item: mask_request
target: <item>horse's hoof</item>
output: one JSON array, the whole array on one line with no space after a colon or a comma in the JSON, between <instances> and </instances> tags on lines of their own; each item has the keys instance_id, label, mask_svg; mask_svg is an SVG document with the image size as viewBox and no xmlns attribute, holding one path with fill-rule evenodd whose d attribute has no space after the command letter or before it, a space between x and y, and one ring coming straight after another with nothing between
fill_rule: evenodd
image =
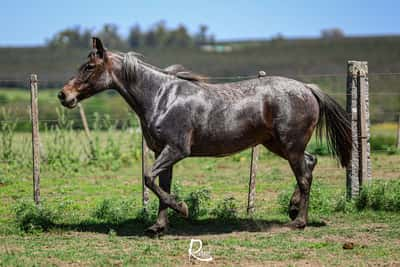
<instances>
[{"instance_id":1,"label":"horse's hoof","mask_svg":"<svg viewBox=\"0 0 400 267\"><path fill-rule=\"evenodd\" d=\"M156 224L154 224L145 230L145 235L152 238L158 237L164 234L165 228L167 227Z\"/></svg>"},{"instance_id":2,"label":"horse's hoof","mask_svg":"<svg viewBox=\"0 0 400 267\"><path fill-rule=\"evenodd\" d=\"M304 229L306 226L306 222L302 220L298 219L295 219L295 220L285 225L288 227L295 230L298 229Z\"/></svg>"},{"instance_id":3,"label":"horse's hoof","mask_svg":"<svg viewBox=\"0 0 400 267\"><path fill-rule=\"evenodd\" d=\"M178 205L180 208L180 212L183 217L188 218L189 216L189 210L187 204L184 202L179 202Z\"/></svg>"},{"instance_id":4,"label":"horse's hoof","mask_svg":"<svg viewBox=\"0 0 400 267\"><path fill-rule=\"evenodd\" d=\"M290 217L292 221L296 219L299 212L299 211L298 207L294 206L290 206L289 209L289 217Z\"/></svg>"}]
</instances>

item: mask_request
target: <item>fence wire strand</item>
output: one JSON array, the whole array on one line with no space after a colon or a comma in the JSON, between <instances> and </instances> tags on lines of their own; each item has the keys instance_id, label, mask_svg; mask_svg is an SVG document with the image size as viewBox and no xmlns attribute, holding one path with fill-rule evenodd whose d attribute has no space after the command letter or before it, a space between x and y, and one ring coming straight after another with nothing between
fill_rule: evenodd
<instances>
[{"instance_id":1,"label":"fence wire strand","mask_svg":"<svg viewBox=\"0 0 400 267\"><path fill-rule=\"evenodd\" d=\"M264 77L273 76L283 76L300 78L315 77L346 77L348 73L314 73L310 74L306 73L302 74L301 73L293 74L286 74L282 75L274 74L268 74ZM235 80L246 79L259 78L260 76L256 74L251 75L244 75L222 76L206 76L207 80ZM370 72L367 76L400 76L400 72ZM25 82L29 83L31 79L24 79L19 78L15 79L0 79L0 83L3 82ZM37 82L48 83L62 83L67 81L67 79L63 81L46 79L38 79Z\"/></svg>"},{"instance_id":2,"label":"fence wire strand","mask_svg":"<svg viewBox=\"0 0 400 267\"><path fill-rule=\"evenodd\" d=\"M293 74L287 76L301 79L312 78L343 78L343 89L345 86L345 80L347 73L322 73L318 74ZM238 80L258 78L260 77L257 75L238 75L234 76L210 76L206 79L210 81L229 80ZM86 117L89 121L94 120L99 120L100 122L106 120L110 122L119 122L128 121L134 117L122 117L105 119L104 117L97 117L94 115L90 115ZM369 91L369 96L396 96L400 95L400 89L394 92L384 91L377 92L373 91ZM400 72L376 72L367 74L369 77L388 76L400 76ZM28 115L25 117L13 117L13 119L6 119L0 120L0 122L32 122ZM16 82L25 83L28 87L30 80L28 79L0 79L0 83L9 83ZM380 170L400 171L400 168L392 167L382 167L372 166L373 169ZM59 118L50 118L48 119L39 119L40 122L45 123L59 123ZM343 170L339 167L334 168L326 167L317 168L317 166L316 170L323 171ZM36 82L41 83L61 83L60 81L56 81L45 79L40 79ZM117 175L94 176L97 177L133 177L134 175L125 176L116 174ZM376 111L381 114L392 115L398 115L400 112L394 112ZM347 96L352 94L332 92L328 95L341 96ZM372 153L388 152L387 150L383 150L372 150ZM0 163L10 163L15 162L14 160L2 160ZM0 104L7 104L11 102L6 100L1 99ZM79 114L75 117L71 118L67 118L68 120L75 119L80 120ZM89 175L83 176L73 176L76 178L87 178ZM23 102L28 106L30 105L30 101L28 99ZM123 142L123 144L130 144L130 142ZM20 90L19 88L14 90Z\"/></svg>"}]
</instances>

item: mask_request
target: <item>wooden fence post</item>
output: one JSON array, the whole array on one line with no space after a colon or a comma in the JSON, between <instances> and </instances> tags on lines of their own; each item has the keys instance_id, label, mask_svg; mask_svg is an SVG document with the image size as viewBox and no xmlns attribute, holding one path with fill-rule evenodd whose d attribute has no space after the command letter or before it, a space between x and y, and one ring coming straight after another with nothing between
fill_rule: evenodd
<instances>
[{"instance_id":1,"label":"wooden fence post","mask_svg":"<svg viewBox=\"0 0 400 267\"><path fill-rule=\"evenodd\" d=\"M397 134L397 149L400 149L400 113L398 116Z\"/></svg>"},{"instance_id":2,"label":"wooden fence post","mask_svg":"<svg viewBox=\"0 0 400 267\"><path fill-rule=\"evenodd\" d=\"M360 61L348 61L347 84L347 111L351 119L352 138L353 148L351 158L351 162L347 169L346 175L347 177L346 181L347 197L352 198L358 196L361 187L363 183L368 182L371 178L370 147L369 141L370 135L369 126L370 128L369 117L368 72L368 63Z\"/></svg>"},{"instance_id":3,"label":"wooden fence post","mask_svg":"<svg viewBox=\"0 0 400 267\"><path fill-rule=\"evenodd\" d=\"M256 146L251 148L251 159L249 183L248 199L247 214L253 214L255 210L255 197L256 189L255 185L256 182L257 164L259 153L259 148L260 147Z\"/></svg>"},{"instance_id":4,"label":"wooden fence post","mask_svg":"<svg viewBox=\"0 0 400 267\"><path fill-rule=\"evenodd\" d=\"M87 120L83 106L81 103L78 103L78 107L79 109L80 115L85 133L86 136L88 140L89 144L89 148L92 156L94 156L96 155L95 151L95 147L94 146L93 141L91 138L90 130L88 126Z\"/></svg>"},{"instance_id":5,"label":"wooden fence post","mask_svg":"<svg viewBox=\"0 0 400 267\"><path fill-rule=\"evenodd\" d=\"M84 129L86 135L90 143L91 143L91 139L90 132L87 121L84 109L82 105L80 104L82 103L78 103L78 107L79 109L80 115Z\"/></svg>"},{"instance_id":6,"label":"wooden fence post","mask_svg":"<svg viewBox=\"0 0 400 267\"><path fill-rule=\"evenodd\" d=\"M148 209L147 208L149 200L149 190L145 184L145 175L147 172L149 168L149 149L145 140L142 133L142 204L144 209Z\"/></svg>"},{"instance_id":7,"label":"wooden fence post","mask_svg":"<svg viewBox=\"0 0 400 267\"><path fill-rule=\"evenodd\" d=\"M40 146L39 131L38 116L39 118L38 109L38 96L37 75L35 74L31 74L30 79L31 103L31 108L32 130L32 145L33 167L33 192L34 202L39 205L40 199Z\"/></svg>"},{"instance_id":8,"label":"wooden fence post","mask_svg":"<svg viewBox=\"0 0 400 267\"><path fill-rule=\"evenodd\" d=\"M370 146L370 127L369 104L369 92L368 69L368 62L360 62L360 68L358 72L358 77L357 77L359 86L358 89L358 106L359 110L358 114L359 118L358 122L359 132L360 160L359 179L359 183L361 187L364 184L370 182L372 174L371 171Z\"/></svg>"}]
</instances>

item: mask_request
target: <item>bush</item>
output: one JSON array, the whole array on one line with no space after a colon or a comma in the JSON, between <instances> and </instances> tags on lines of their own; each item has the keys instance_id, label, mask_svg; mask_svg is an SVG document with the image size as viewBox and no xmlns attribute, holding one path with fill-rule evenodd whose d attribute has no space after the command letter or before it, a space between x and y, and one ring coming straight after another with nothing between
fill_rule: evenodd
<instances>
[{"instance_id":1,"label":"bush","mask_svg":"<svg viewBox=\"0 0 400 267\"><path fill-rule=\"evenodd\" d=\"M128 219L128 218L133 212L133 206L131 202L127 201L118 201L110 199L105 199L97 205L95 209L92 214L92 217L110 224L118 224Z\"/></svg>"},{"instance_id":2,"label":"bush","mask_svg":"<svg viewBox=\"0 0 400 267\"><path fill-rule=\"evenodd\" d=\"M184 197L182 192L183 186L179 183L174 183L172 191L176 201L184 201L188 205L189 213L189 218L192 220L198 219L198 218L207 214L208 213L208 209L210 198L210 189L198 189L194 191L190 192Z\"/></svg>"},{"instance_id":3,"label":"bush","mask_svg":"<svg viewBox=\"0 0 400 267\"><path fill-rule=\"evenodd\" d=\"M11 179L7 177L2 175L1 171L0 170L0 186L3 186L8 185L12 183L12 180Z\"/></svg>"},{"instance_id":4,"label":"bush","mask_svg":"<svg viewBox=\"0 0 400 267\"><path fill-rule=\"evenodd\" d=\"M151 225L156 220L158 213L158 203L155 201L151 201L146 209L145 208L141 208L136 214L135 218L141 222L146 225Z\"/></svg>"},{"instance_id":5,"label":"bush","mask_svg":"<svg viewBox=\"0 0 400 267\"><path fill-rule=\"evenodd\" d=\"M343 195L339 197L336 203L334 210L335 212L352 213L356 211L355 204L354 206L354 201L349 201L346 194L341 194Z\"/></svg>"},{"instance_id":6,"label":"bush","mask_svg":"<svg viewBox=\"0 0 400 267\"><path fill-rule=\"evenodd\" d=\"M94 113L94 121L92 127L94 133L98 133L102 130L106 130L107 132L106 142L104 146L101 143L100 136L95 134L90 143L88 149L85 150L87 157L90 161L90 164L100 167L105 170L110 170L115 171L119 169L122 165L123 160L121 150L121 140L115 136L115 131L117 127L118 121L113 123L109 115L104 115L102 118L98 113Z\"/></svg>"},{"instance_id":7,"label":"bush","mask_svg":"<svg viewBox=\"0 0 400 267\"><path fill-rule=\"evenodd\" d=\"M364 185L360 192L360 196L355 199L350 201L344 196L340 198L336 205L335 211L346 212L344 213L367 210L386 211L400 211L400 181L379 181L376 180L367 185Z\"/></svg>"},{"instance_id":8,"label":"bush","mask_svg":"<svg viewBox=\"0 0 400 267\"><path fill-rule=\"evenodd\" d=\"M355 207L359 210L370 209L374 210L393 211L400 211L400 181L392 180L394 181L372 181L370 184L363 186L359 197L355 201Z\"/></svg>"},{"instance_id":9,"label":"bush","mask_svg":"<svg viewBox=\"0 0 400 267\"><path fill-rule=\"evenodd\" d=\"M55 170L61 169L66 170L75 169L70 167L79 162L79 153L77 153L76 148L73 146L75 138L73 130L74 121L67 119L64 108L56 108L57 117L57 124L49 127L46 126L46 133L49 137L46 143L46 153L44 156L48 164L47 165L50 169Z\"/></svg>"},{"instance_id":10,"label":"bush","mask_svg":"<svg viewBox=\"0 0 400 267\"><path fill-rule=\"evenodd\" d=\"M330 155L328 147L326 143L324 142L311 142L307 147L307 151L312 154L315 155L322 155L320 156Z\"/></svg>"},{"instance_id":11,"label":"bush","mask_svg":"<svg viewBox=\"0 0 400 267\"><path fill-rule=\"evenodd\" d=\"M3 108L2 108L0 116L0 127L1 133L0 138L1 136L0 149L0 160L9 161L11 161L16 158L13 150L13 141L17 124L17 120L15 120L12 116L10 111Z\"/></svg>"},{"instance_id":12,"label":"bush","mask_svg":"<svg viewBox=\"0 0 400 267\"><path fill-rule=\"evenodd\" d=\"M230 197L222 200L223 201L218 202L217 207L212 210L211 215L215 216L215 217L224 221L232 220L236 219L238 214L238 210L235 198L234 197Z\"/></svg>"},{"instance_id":13,"label":"bush","mask_svg":"<svg viewBox=\"0 0 400 267\"><path fill-rule=\"evenodd\" d=\"M310 198L309 205L309 213L313 213L323 215L327 215L331 213L335 208L335 204L333 200L334 196L329 192L328 188L324 187L322 184L317 181L313 181L311 188ZM278 195L278 203L280 207L281 212L288 215L290 200L295 188L293 185L293 189L289 189L284 191Z\"/></svg>"},{"instance_id":14,"label":"bush","mask_svg":"<svg viewBox=\"0 0 400 267\"><path fill-rule=\"evenodd\" d=\"M391 153L396 152L396 147L395 149L396 144L396 140L395 136L387 135L373 135L375 136L371 136L370 141L371 150L377 152L387 151L387 152L393 154Z\"/></svg>"},{"instance_id":15,"label":"bush","mask_svg":"<svg viewBox=\"0 0 400 267\"><path fill-rule=\"evenodd\" d=\"M29 233L38 232L48 231L52 227L54 226L54 222L57 218L56 213L47 207L42 204L36 205L31 201L22 201L16 205L14 209L16 222L19 228L24 231Z\"/></svg>"},{"instance_id":16,"label":"bush","mask_svg":"<svg viewBox=\"0 0 400 267\"><path fill-rule=\"evenodd\" d=\"M188 205L189 211L189 218L193 220L198 218L207 214L208 210L207 209L209 203L210 197L210 191L207 189L199 189L194 191L189 193L189 194L184 200L187 205Z\"/></svg>"}]
</instances>

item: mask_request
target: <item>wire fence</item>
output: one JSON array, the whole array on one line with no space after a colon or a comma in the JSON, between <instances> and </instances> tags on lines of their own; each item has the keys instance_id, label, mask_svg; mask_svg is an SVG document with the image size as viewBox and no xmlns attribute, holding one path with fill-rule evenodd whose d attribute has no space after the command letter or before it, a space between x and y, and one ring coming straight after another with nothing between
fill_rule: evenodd
<instances>
[{"instance_id":1,"label":"wire fence","mask_svg":"<svg viewBox=\"0 0 400 267\"><path fill-rule=\"evenodd\" d=\"M400 72L393 72L391 73L368 73L371 82L374 78L380 78L391 77L392 81L388 84L379 88L371 87L369 94L370 98L370 102L374 102L375 97L384 98L384 101L376 108L371 109L371 115L376 114L380 114L383 118L382 122L389 121L393 122L393 119L400 114L400 110L394 109L389 110L384 106L395 98L400 102ZM292 77L309 82L313 82L317 79L317 83L321 83L320 87L324 88L324 84L331 89L329 95L336 97L340 97L343 101L348 94L345 92L347 73L340 73L326 74L323 73L319 74L302 74L292 75ZM11 105L11 112L6 119L0 113L0 125L7 123L23 123L27 124L31 123L29 108L30 103L28 90L26 93L27 97L23 99L2 98L0 88L0 106ZM139 123L135 122L125 127L117 127L115 131L110 133L110 136L119 133L117 145L126 150L134 148L140 150L139 138L141 131L137 128ZM90 127L96 121L106 120L113 125L135 120L135 116L126 105L125 112L126 115L116 114L111 114L106 118L91 113L86 115ZM56 125L60 122L60 117L54 115L50 116L48 111L43 118L40 111L44 108L49 109L45 102L48 98L42 100L40 92L40 83L47 83L55 81L39 80L39 122L42 128L45 124ZM235 81L258 78L258 75L241 75L239 76L224 76L208 77L209 81L223 82L226 81ZM71 177L79 179L84 179L88 177L94 177L101 179L113 176L123 178L133 178L139 174L126 175L117 172L112 175L100 175L90 174L82 175L76 174ZM372 169L384 174L387 173L400 172L400 166L381 166L377 163L373 162ZM330 166L330 164L316 167L317 173L321 175L333 172L344 172L339 166ZM81 150L90 149L90 140L82 134L75 144L68 145L80 146ZM46 171L47 160L46 155L42 155L43 159L44 168L46 175L52 178L65 177L65 176ZM9 80L0 80L0 86L4 83L24 83L29 84L29 79L11 79ZM41 136L41 144L45 154L48 153L48 141L45 140L49 138L46 134ZM66 120L73 120L80 124L80 116L78 112L66 115ZM18 162L16 158L9 160L2 158L0 163L7 164ZM95 110L102 107L102 103L90 103L91 110ZM276 178L284 178L288 176L293 176L288 172L273 175ZM388 149L373 149L372 152L376 153L388 152ZM53 107L54 113L57 106L59 106L55 93L53 103L58 105ZM133 141L131 141L134 135L136 136L136 146L129 147ZM322 79L335 79L334 83L327 83ZM82 165L87 164L87 159L80 161ZM338 185L326 185L327 187L338 188ZM79 126L78 129L74 129L74 133L80 133L76 130L83 129ZM102 138L102 142L106 142L107 137L97 137ZM26 109L21 110L21 106L26 106ZM18 112L15 112L12 107L16 108ZM30 150L26 148L24 151Z\"/></svg>"}]
</instances>

